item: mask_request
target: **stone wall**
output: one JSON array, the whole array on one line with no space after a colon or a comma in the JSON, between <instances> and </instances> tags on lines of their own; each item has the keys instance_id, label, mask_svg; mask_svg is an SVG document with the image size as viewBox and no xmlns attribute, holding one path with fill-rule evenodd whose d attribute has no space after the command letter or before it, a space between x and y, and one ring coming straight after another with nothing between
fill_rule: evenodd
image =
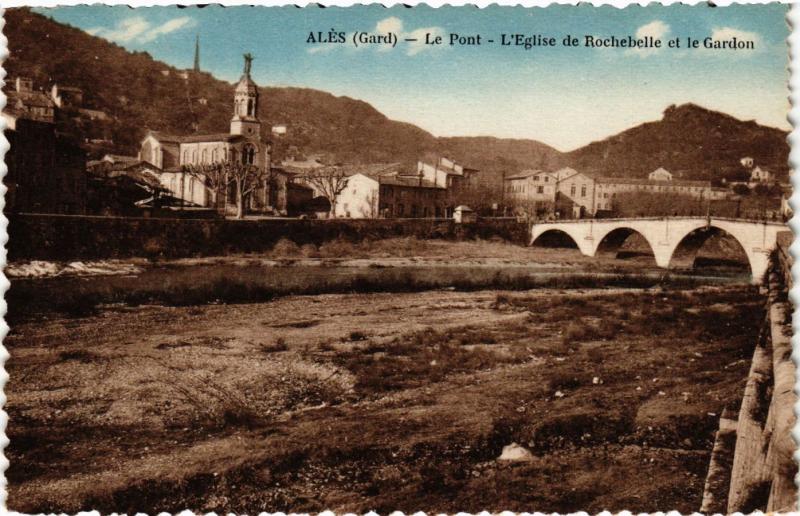
<instances>
[{"instance_id":1,"label":"stone wall","mask_svg":"<svg viewBox=\"0 0 800 516\"><path fill-rule=\"evenodd\" d=\"M788 292L791 287L791 271L792 261L788 249L792 239L790 234L778 234L778 246L771 258L768 287L767 312L761 336L755 350L741 406L736 421L722 418L714 452L725 448L722 444L733 432L735 441L731 459L726 461L723 457L712 456L701 512L751 513L758 510L784 512L797 510L797 489L794 483L797 467L792 456L796 446L790 434L796 420L793 409L798 397L794 392L795 366L791 356L791 303L788 298ZM714 478L730 478L730 484L725 497L724 486L715 486ZM729 474L721 470L729 466Z\"/></svg>"},{"instance_id":2,"label":"stone wall","mask_svg":"<svg viewBox=\"0 0 800 516\"><path fill-rule=\"evenodd\" d=\"M340 239L354 242L366 239L380 239L396 237L415 237L421 239L441 239L462 240L499 238L525 246L529 237L527 225L512 219L485 219L473 224L455 224L451 219L397 219L375 220L363 219L301 220L295 219L219 220L73 216L17 214L9 216L9 260L59 260L139 257L183 257L224 255L232 253L255 253L267 251L281 239L288 239L300 245L309 243L318 245L328 241Z\"/></svg>"}]
</instances>

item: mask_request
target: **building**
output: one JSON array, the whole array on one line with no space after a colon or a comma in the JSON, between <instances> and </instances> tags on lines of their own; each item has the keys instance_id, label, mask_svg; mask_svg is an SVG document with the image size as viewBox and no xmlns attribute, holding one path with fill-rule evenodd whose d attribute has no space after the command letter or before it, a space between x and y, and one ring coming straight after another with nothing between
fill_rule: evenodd
<instances>
[{"instance_id":1,"label":"building","mask_svg":"<svg viewBox=\"0 0 800 516\"><path fill-rule=\"evenodd\" d=\"M625 193L639 193L686 196L703 201L713 201L724 200L731 194L727 188L712 187L709 181L675 180L647 180L634 178L601 177L597 179L596 211L609 211L613 209L615 200L618 200L619 195Z\"/></svg>"},{"instance_id":2,"label":"building","mask_svg":"<svg viewBox=\"0 0 800 516\"><path fill-rule=\"evenodd\" d=\"M740 162L742 166L748 169L752 168L754 165L754 159L751 157L744 157L740 159Z\"/></svg>"},{"instance_id":3,"label":"building","mask_svg":"<svg viewBox=\"0 0 800 516\"><path fill-rule=\"evenodd\" d=\"M421 177L428 182L442 188L452 189L452 191L460 190L472 185L478 170L460 165L453 160L445 157L440 157L434 164L430 164L423 161L418 161L416 171L416 175Z\"/></svg>"},{"instance_id":4,"label":"building","mask_svg":"<svg viewBox=\"0 0 800 516\"><path fill-rule=\"evenodd\" d=\"M74 87L60 86L56 83L51 87L50 98L58 109L67 109L72 108L77 109L82 107L83 103L83 92L80 88Z\"/></svg>"},{"instance_id":5,"label":"building","mask_svg":"<svg viewBox=\"0 0 800 516\"><path fill-rule=\"evenodd\" d=\"M55 105L51 99L43 92L34 90L32 80L24 77L16 77L14 89L6 92L7 98L7 104L4 112L7 116L6 119L10 127L14 120L21 118L53 123L55 114Z\"/></svg>"},{"instance_id":6,"label":"building","mask_svg":"<svg viewBox=\"0 0 800 516\"><path fill-rule=\"evenodd\" d=\"M580 218L587 215L595 215L598 211L595 192L597 184L596 177L568 168L555 172L558 180L556 206L557 214L561 217L567 217Z\"/></svg>"},{"instance_id":7,"label":"building","mask_svg":"<svg viewBox=\"0 0 800 516\"><path fill-rule=\"evenodd\" d=\"M11 116L4 113L4 118L9 122L5 134L10 146L5 159L8 170L3 180L7 188L6 201L6 212L52 213L65 214L82 214L86 212L87 178L85 169L86 157L78 142L68 136L57 132L54 123L32 118Z\"/></svg>"},{"instance_id":8,"label":"building","mask_svg":"<svg viewBox=\"0 0 800 516\"><path fill-rule=\"evenodd\" d=\"M771 172L760 167L756 166L751 172L749 182L751 187L760 184L771 184L775 182L774 176Z\"/></svg>"},{"instance_id":9,"label":"building","mask_svg":"<svg viewBox=\"0 0 800 516\"><path fill-rule=\"evenodd\" d=\"M504 198L505 202L528 214L539 214L552 213L554 209L558 187L557 174L530 169L506 177L504 187Z\"/></svg>"},{"instance_id":10,"label":"building","mask_svg":"<svg viewBox=\"0 0 800 516\"><path fill-rule=\"evenodd\" d=\"M220 192L210 192L202 181L186 172L186 167L200 167L229 161L256 166L261 170L270 170L266 180L247 199L247 209L252 212L286 212L286 187L288 177L284 170L271 167L269 144L261 139L261 122L258 117L259 94L257 86L250 76L251 56L246 54L243 74L234 89L233 114L228 133L186 135L182 136L150 131L142 141L138 159L148 162L161 170L161 183L176 196L194 205L206 207L216 203L218 208L235 201L235 192L229 188L224 194Z\"/></svg>"},{"instance_id":11,"label":"building","mask_svg":"<svg viewBox=\"0 0 800 516\"><path fill-rule=\"evenodd\" d=\"M647 176L650 181L670 181L673 179L673 175L665 169L660 167L656 170L652 172Z\"/></svg>"},{"instance_id":12,"label":"building","mask_svg":"<svg viewBox=\"0 0 800 516\"><path fill-rule=\"evenodd\" d=\"M551 173L535 170L526 171L506 177L504 191L510 204L515 205L527 212L534 210L537 215L553 213L560 217L573 217L594 216L604 212L611 212L622 194L639 193L681 195L704 200L721 200L727 198L730 192L724 188L715 188L707 181L675 180L670 172L661 167L647 175L649 179L595 176L579 172L571 168L563 168Z\"/></svg>"}]
</instances>

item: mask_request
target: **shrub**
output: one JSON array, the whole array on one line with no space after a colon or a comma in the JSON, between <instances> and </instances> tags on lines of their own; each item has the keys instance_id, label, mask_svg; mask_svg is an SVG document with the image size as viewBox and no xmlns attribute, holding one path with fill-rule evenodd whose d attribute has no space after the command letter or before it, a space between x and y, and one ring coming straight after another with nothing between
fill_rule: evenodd
<instances>
[{"instance_id":1,"label":"shrub","mask_svg":"<svg viewBox=\"0 0 800 516\"><path fill-rule=\"evenodd\" d=\"M300 253L303 257L308 258L318 258L320 255L318 248L313 244L305 244L300 247Z\"/></svg>"},{"instance_id":2,"label":"shrub","mask_svg":"<svg viewBox=\"0 0 800 516\"><path fill-rule=\"evenodd\" d=\"M288 345L283 337L279 337L274 343L270 344L261 344L261 351L265 353L270 353L286 351L288 350Z\"/></svg>"},{"instance_id":3,"label":"shrub","mask_svg":"<svg viewBox=\"0 0 800 516\"><path fill-rule=\"evenodd\" d=\"M562 339L564 344L567 345L575 342L579 342L591 339L593 335L592 327L586 324L580 324L573 322L571 322L564 331Z\"/></svg>"},{"instance_id":4,"label":"shrub","mask_svg":"<svg viewBox=\"0 0 800 516\"><path fill-rule=\"evenodd\" d=\"M602 349L598 348L592 348L587 351L587 357L592 363L599 364L603 362L605 358L606 354Z\"/></svg>"},{"instance_id":5,"label":"shrub","mask_svg":"<svg viewBox=\"0 0 800 516\"><path fill-rule=\"evenodd\" d=\"M580 374L573 372L560 372L558 373L553 373L552 377L548 380L548 386L551 391L563 390L576 388L589 382Z\"/></svg>"},{"instance_id":6,"label":"shrub","mask_svg":"<svg viewBox=\"0 0 800 516\"><path fill-rule=\"evenodd\" d=\"M278 256L297 256L301 254L301 248L294 242L290 240L285 238L281 238L272 248L272 254Z\"/></svg>"}]
</instances>

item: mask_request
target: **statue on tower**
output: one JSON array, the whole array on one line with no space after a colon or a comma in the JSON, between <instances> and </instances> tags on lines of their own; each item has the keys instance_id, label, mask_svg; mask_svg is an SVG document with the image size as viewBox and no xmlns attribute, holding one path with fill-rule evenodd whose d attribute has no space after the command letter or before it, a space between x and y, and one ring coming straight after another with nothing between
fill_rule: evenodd
<instances>
[{"instance_id":1,"label":"statue on tower","mask_svg":"<svg viewBox=\"0 0 800 516\"><path fill-rule=\"evenodd\" d=\"M247 77L248 76L250 75L252 60L253 62L254 57L248 52L243 55L245 63L244 66L244 73Z\"/></svg>"}]
</instances>

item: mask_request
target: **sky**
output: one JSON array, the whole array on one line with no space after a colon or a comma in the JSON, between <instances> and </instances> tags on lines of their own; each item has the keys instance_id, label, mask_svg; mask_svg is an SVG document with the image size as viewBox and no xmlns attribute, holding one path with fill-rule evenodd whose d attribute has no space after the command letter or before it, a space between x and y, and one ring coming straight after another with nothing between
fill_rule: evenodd
<instances>
[{"instance_id":1,"label":"sky","mask_svg":"<svg viewBox=\"0 0 800 516\"><path fill-rule=\"evenodd\" d=\"M192 67L196 35L200 37L202 69L233 83L242 73L242 53L253 54L252 77L260 85L309 87L365 101L392 119L412 123L438 136L488 136L536 139L565 152L639 124L659 119L666 106L690 102L773 127L789 129L787 15L789 5L775 4L718 6L631 6L627 8L555 5L543 8L504 7L383 7L379 5L348 7L176 7L78 6L36 10L131 50L146 51L155 58L182 69ZM661 49L589 48L583 46L586 34L598 38L651 36L664 42ZM530 48L500 45L501 34L556 37L557 46ZM352 45L354 32L399 35L398 45ZM753 41L753 50L712 50L701 48L704 37L717 41ZM347 44L308 42L310 33L344 32ZM448 45L451 34L482 37L482 45ZM425 34L443 37L443 45L423 45ZM564 47L561 41L568 35L579 38L581 47ZM700 39L700 49L686 49L686 38ZM682 48L666 48L668 40L678 37Z\"/></svg>"}]
</instances>

